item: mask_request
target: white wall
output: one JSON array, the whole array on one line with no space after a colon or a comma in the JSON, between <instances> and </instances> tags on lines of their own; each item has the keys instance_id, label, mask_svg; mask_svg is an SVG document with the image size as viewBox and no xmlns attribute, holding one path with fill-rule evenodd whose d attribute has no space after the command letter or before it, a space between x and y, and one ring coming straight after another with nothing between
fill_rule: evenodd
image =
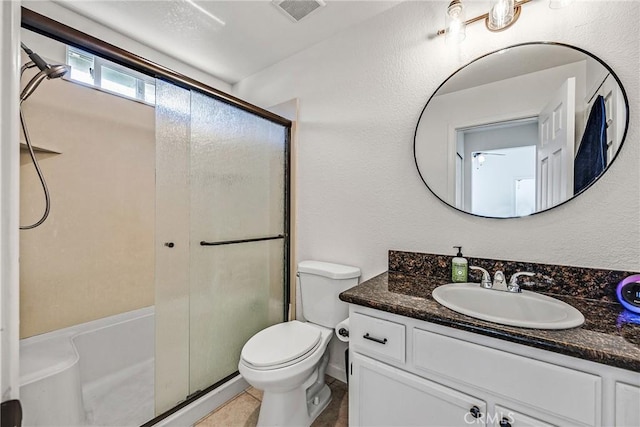
<instances>
[{"instance_id":1,"label":"white wall","mask_svg":"<svg viewBox=\"0 0 640 427\"><path fill-rule=\"evenodd\" d=\"M471 211L479 215L487 216L504 217L516 216L516 180L526 178L534 180L536 163L535 159L536 153L535 145L523 147L509 148L501 150L493 150L488 153L500 154L504 156L485 155L485 162L480 166L471 166ZM525 199L532 208L528 213L535 211L535 191L531 191Z\"/></svg>"},{"instance_id":2,"label":"white wall","mask_svg":"<svg viewBox=\"0 0 640 427\"><path fill-rule=\"evenodd\" d=\"M297 171L297 258L326 260L361 266L365 280L387 269L387 250L395 249L453 254L452 245L462 245L465 255L604 268L640 270L640 179L637 111L639 107L639 5L634 2L577 2L562 10L550 10L546 1L528 3L515 26L501 33L489 33L480 22L467 29L467 38L458 51L448 47L442 38L431 37L443 24L446 2L406 2L352 29L343 32L234 85L235 94L259 105L269 106L296 97L299 102ZM415 168L412 145L416 122L425 102L442 81L461 66L480 55L516 43L542 40L558 41L584 48L603 59L617 72L629 96L631 112L630 129L621 153L611 169L585 194L549 212L520 219L483 219L458 212L437 200L422 183ZM484 10L485 5L472 3L468 15Z\"/></svg>"}]
</instances>

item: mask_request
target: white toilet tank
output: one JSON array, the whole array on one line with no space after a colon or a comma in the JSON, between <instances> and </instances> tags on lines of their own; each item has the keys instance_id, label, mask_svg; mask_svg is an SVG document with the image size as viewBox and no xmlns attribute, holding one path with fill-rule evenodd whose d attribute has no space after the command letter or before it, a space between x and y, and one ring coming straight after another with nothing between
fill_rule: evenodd
<instances>
[{"instance_id":1,"label":"white toilet tank","mask_svg":"<svg viewBox=\"0 0 640 427\"><path fill-rule=\"evenodd\" d=\"M333 329L337 324L348 316L348 304L339 299L340 293L358 284L358 280L361 273L359 268L350 266L317 261L303 261L298 264L298 271L302 304L302 312L306 320L312 323Z\"/></svg>"}]
</instances>

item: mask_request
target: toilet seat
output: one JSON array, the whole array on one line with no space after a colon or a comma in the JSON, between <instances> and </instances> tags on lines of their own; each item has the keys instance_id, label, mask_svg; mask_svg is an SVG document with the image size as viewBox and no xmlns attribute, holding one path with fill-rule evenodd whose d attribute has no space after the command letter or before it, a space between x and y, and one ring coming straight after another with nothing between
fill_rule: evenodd
<instances>
[{"instance_id":1,"label":"toilet seat","mask_svg":"<svg viewBox=\"0 0 640 427\"><path fill-rule=\"evenodd\" d=\"M244 346L241 353L242 360L253 369L260 370L269 370L281 368L295 364L308 357L321 345L321 331L317 328L302 322L295 320L288 322L274 325L261 331L252 337Z\"/></svg>"}]
</instances>

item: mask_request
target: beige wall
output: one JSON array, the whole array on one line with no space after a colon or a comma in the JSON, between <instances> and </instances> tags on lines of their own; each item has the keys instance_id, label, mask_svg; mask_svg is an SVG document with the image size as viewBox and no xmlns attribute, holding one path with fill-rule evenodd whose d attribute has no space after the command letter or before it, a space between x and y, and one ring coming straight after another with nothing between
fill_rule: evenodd
<instances>
[{"instance_id":1,"label":"beige wall","mask_svg":"<svg viewBox=\"0 0 640 427\"><path fill-rule=\"evenodd\" d=\"M155 120L153 107L59 79L43 82L34 95L23 104L33 144L57 150L61 154L37 153L53 199L50 217L41 227L20 231L20 332L22 338L154 304L155 140ZM38 179L27 152L21 149L21 225L34 223L43 211L44 199ZM23 81L23 86L30 74L28 70Z\"/></svg>"}]
</instances>

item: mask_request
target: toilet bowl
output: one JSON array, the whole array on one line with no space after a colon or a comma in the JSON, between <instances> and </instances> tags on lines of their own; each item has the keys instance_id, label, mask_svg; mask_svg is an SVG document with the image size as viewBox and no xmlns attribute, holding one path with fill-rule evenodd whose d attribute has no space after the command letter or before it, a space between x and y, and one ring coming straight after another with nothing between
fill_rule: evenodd
<instances>
[{"instance_id":1,"label":"toilet bowl","mask_svg":"<svg viewBox=\"0 0 640 427\"><path fill-rule=\"evenodd\" d=\"M295 321L270 326L252 338L243 349L238 370L248 383L264 392L257 426L309 426L330 401L330 391L324 383L324 371L328 362L327 346L333 335L333 330L316 325ZM274 352L265 352L260 350L258 346L271 342L268 348L281 350ZM306 392L313 384L317 384L312 392ZM295 339L302 337L306 331L306 336L302 339Z\"/></svg>"},{"instance_id":2,"label":"toilet bowl","mask_svg":"<svg viewBox=\"0 0 640 427\"><path fill-rule=\"evenodd\" d=\"M307 318L308 322L292 321L274 325L259 332L246 342L242 350L238 368L245 380L254 387L264 391L257 426L275 426L308 427L329 403L331 399L331 391L325 383L325 373L329 360L328 345L334 334L334 327L348 315L348 305L338 300L339 293L357 284L360 273L359 268L315 261L305 261L298 264L303 315Z\"/></svg>"}]
</instances>

